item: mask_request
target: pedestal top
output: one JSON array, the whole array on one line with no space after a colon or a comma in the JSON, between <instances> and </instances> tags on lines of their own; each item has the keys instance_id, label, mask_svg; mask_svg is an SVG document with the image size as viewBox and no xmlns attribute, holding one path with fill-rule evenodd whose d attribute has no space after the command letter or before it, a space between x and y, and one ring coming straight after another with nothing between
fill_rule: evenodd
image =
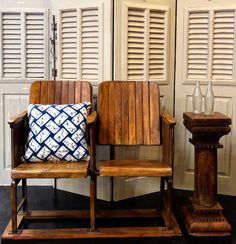
<instances>
[{"instance_id":1,"label":"pedestal top","mask_svg":"<svg viewBox=\"0 0 236 244\"><path fill-rule=\"evenodd\" d=\"M216 133L223 134L227 134L230 130L229 124L230 126L231 124L231 118L221 113L217 112L216 112L212 115L198 114L196 115L191 112L186 112L183 114L184 124L189 131L193 133L201 133L212 134Z\"/></svg>"}]
</instances>

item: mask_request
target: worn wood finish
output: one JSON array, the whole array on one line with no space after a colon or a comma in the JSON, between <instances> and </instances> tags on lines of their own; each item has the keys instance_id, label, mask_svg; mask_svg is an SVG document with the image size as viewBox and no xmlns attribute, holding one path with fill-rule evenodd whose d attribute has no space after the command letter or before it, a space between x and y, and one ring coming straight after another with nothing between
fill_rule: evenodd
<instances>
[{"instance_id":1,"label":"worn wood finish","mask_svg":"<svg viewBox=\"0 0 236 244\"><path fill-rule=\"evenodd\" d=\"M181 233L178 227L170 229L166 227L120 227L115 228L111 227L112 228L99 228L99 230L91 232L84 228L79 228L51 229L47 229L45 232L45 229L23 229L20 235L16 235L9 233L4 232L3 237L4 239L21 240L27 240L48 239L52 240L73 239L77 239L84 238L88 239L107 238L125 238L138 237L142 238L147 237L172 237L181 236Z\"/></svg>"},{"instance_id":2,"label":"worn wood finish","mask_svg":"<svg viewBox=\"0 0 236 244\"><path fill-rule=\"evenodd\" d=\"M67 162L59 161L55 162L31 163L24 163L21 159L23 155L28 132L28 120L26 112L11 117L8 122L9 122L11 129L12 166L11 175L12 180L11 189L11 203L12 209L11 228L12 236L18 235L22 238L21 233L18 233L17 212L22 208L25 213L28 214L27 197L27 192L26 179L31 178L83 178L87 177L89 172L91 173L91 189L95 192L96 185L93 183L97 181L93 177L96 170L95 159L95 129L97 116L95 111L91 109L88 118L88 130L90 161L72 162ZM90 83L85 81L37 81L32 84L30 90L30 103L35 104L58 104L79 103L84 101L88 101L92 102L92 87ZM17 206L17 185L22 178L22 199ZM94 229L95 223L95 205L91 203L91 229ZM93 203L95 198L93 195ZM9 231L8 226L6 231ZM43 238L42 236L37 238Z\"/></svg>"},{"instance_id":3,"label":"worn wood finish","mask_svg":"<svg viewBox=\"0 0 236 244\"><path fill-rule=\"evenodd\" d=\"M199 236L211 236L218 232L218 236L223 235L221 236L229 235L231 230L231 226L222 214L222 209L217 201L217 149L223 147L219 142L220 138L230 132L231 119L223 114L217 112L213 115L194 115L191 113L183 113L184 124L188 130L192 133L192 137L189 141L194 145L195 151L195 166L194 189L194 198L190 200L190 205L183 207L183 212L185 220L185 224L188 230L190 235Z\"/></svg>"},{"instance_id":4,"label":"worn wood finish","mask_svg":"<svg viewBox=\"0 0 236 244\"><path fill-rule=\"evenodd\" d=\"M172 167L159 161L155 160L101 160L100 163L100 176L171 176L172 174Z\"/></svg>"},{"instance_id":5,"label":"worn wood finish","mask_svg":"<svg viewBox=\"0 0 236 244\"><path fill-rule=\"evenodd\" d=\"M126 145L160 145L160 102L159 88L157 84L153 82L129 81L104 81L99 86L98 96L99 132L99 144Z\"/></svg>"},{"instance_id":6,"label":"worn wood finish","mask_svg":"<svg viewBox=\"0 0 236 244\"><path fill-rule=\"evenodd\" d=\"M65 162L61 161L57 162L53 162L33 163L23 163L11 170L11 177L14 179L18 178L22 179L23 178L78 178L82 177L83 178L87 177L88 173L88 167L89 163L88 161L74 162Z\"/></svg>"},{"instance_id":7,"label":"worn wood finish","mask_svg":"<svg viewBox=\"0 0 236 244\"><path fill-rule=\"evenodd\" d=\"M140 81L106 81L99 84L98 99L98 113L99 121L98 128L99 138L98 142L102 145L110 145L112 150L115 145L127 146L132 145L162 145L162 160L144 160L140 159L134 160L119 159L112 158L113 154L111 149L110 160L100 160L99 176L110 176L113 184L113 177L121 176L128 177L151 176L149 177L157 176L161 177L161 188L163 204L160 204L162 210L162 216L164 217L166 226L155 230L157 235L164 235L166 228L172 233L166 235L172 235L175 228L180 232L172 211L172 194L173 184L172 180L173 174L173 131L176 120L166 112L160 113L160 99L159 88L156 82ZM118 237L122 237L123 228L117 228L116 231L120 233ZM127 232L133 237L132 228L127 228ZM142 234L145 228L140 228ZM165 190L168 193L164 194ZM121 215L118 212L117 216ZM113 193L111 197L113 200Z\"/></svg>"},{"instance_id":8,"label":"worn wood finish","mask_svg":"<svg viewBox=\"0 0 236 244\"><path fill-rule=\"evenodd\" d=\"M75 103L79 103L85 101L92 101L92 87L90 83L85 81L37 81L33 83L32 84L30 90L30 100L29 98L30 103L35 104L60 104Z\"/></svg>"},{"instance_id":9,"label":"worn wood finish","mask_svg":"<svg viewBox=\"0 0 236 244\"><path fill-rule=\"evenodd\" d=\"M11 228L11 221L8 225L2 236L3 239L8 240L23 240L46 239L68 239L91 238L118 238L141 237L162 237L181 236L180 230L175 219L172 220L174 224L172 229L165 227L121 227L100 228L95 231L91 231L85 228L71 228L49 229L23 229L20 233L16 234L12 233ZM30 220L41 219L57 219L59 218L64 219L68 217L72 219L81 218L89 218L89 212L85 210L80 210L78 211L33 211L26 215L19 213L17 217L17 226L23 223L24 219ZM126 210L110 210L100 211L95 215L99 218L109 217L108 218L124 217L124 218L137 216L142 217L159 217L160 213L154 209L136 209L132 211Z\"/></svg>"}]
</instances>

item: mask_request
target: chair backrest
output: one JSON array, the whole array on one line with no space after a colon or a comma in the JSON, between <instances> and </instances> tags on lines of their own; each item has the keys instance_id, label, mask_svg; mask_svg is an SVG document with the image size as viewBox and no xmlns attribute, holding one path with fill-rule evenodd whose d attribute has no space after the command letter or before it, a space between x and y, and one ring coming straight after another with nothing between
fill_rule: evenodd
<instances>
[{"instance_id":1,"label":"chair backrest","mask_svg":"<svg viewBox=\"0 0 236 244\"><path fill-rule=\"evenodd\" d=\"M98 97L98 116L99 120L98 131L99 135L98 140L98 144L125 145L160 145L160 100L159 87L155 82L141 81L106 81L99 84Z\"/></svg>"},{"instance_id":2,"label":"chair backrest","mask_svg":"<svg viewBox=\"0 0 236 244\"><path fill-rule=\"evenodd\" d=\"M92 102L92 86L89 82L85 81L56 81L51 80L47 81L36 81L32 83L30 90L30 95L29 102L33 104L68 104L79 103L84 101L88 101Z\"/></svg>"}]
</instances>

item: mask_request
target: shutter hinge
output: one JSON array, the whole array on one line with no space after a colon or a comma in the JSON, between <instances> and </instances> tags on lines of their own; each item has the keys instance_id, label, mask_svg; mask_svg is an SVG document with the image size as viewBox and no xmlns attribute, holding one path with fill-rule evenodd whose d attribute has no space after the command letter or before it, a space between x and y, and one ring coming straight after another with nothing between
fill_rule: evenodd
<instances>
[{"instance_id":1,"label":"shutter hinge","mask_svg":"<svg viewBox=\"0 0 236 244\"><path fill-rule=\"evenodd\" d=\"M57 32L57 23L55 21L55 15L53 15L52 22L51 27L52 25L52 37L50 38L51 44L52 47L51 47L50 51L52 55L53 62L52 63L52 76L55 81L57 76L56 61L56 48Z\"/></svg>"},{"instance_id":2,"label":"shutter hinge","mask_svg":"<svg viewBox=\"0 0 236 244\"><path fill-rule=\"evenodd\" d=\"M53 68L52 71L52 76L55 77L57 76L57 69Z\"/></svg>"}]
</instances>

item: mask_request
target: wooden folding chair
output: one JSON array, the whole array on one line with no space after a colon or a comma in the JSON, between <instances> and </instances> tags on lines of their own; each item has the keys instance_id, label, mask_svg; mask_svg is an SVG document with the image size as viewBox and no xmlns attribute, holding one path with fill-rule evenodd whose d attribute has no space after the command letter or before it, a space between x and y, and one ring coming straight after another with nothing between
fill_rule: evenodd
<instances>
[{"instance_id":1,"label":"wooden folding chair","mask_svg":"<svg viewBox=\"0 0 236 244\"><path fill-rule=\"evenodd\" d=\"M176 120L165 112L160 112L160 100L159 87L156 82L128 81L106 81L99 84L98 97L98 145L110 145L111 149L111 156L110 160L101 160L97 174L101 177L118 177L122 176L135 177L143 176L150 177L159 176L161 180L161 199L163 202L160 212L158 209L151 209L114 210L110 210L106 213L96 209L96 217L145 217L162 216L165 223L165 227L129 227L107 228L100 228L97 230L103 237L138 237L161 236L179 236L181 233L172 211L173 165L173 131ZM141 146L139 145L154 146L162 146L162 160L150 160L138 159L134 160L120 159L115 159L113 146Z\"/></svg>"},{"instance_id":2,"label":"wooden folding chair","mask_svg":"<svg viewBox=\"0 0 236 244\"><path fill-rule=\"evenodd\" d=\"M86 236L90 229L94 229L94 205L91 201L90 211L68 211L32 211L28 209L27 196L27 179L32 179L51 178L55 179L62 178L86 178L94 167L95 153L94 146L95 148L94 132L96 120L96 112L91 109L87 121L87 135L90 158L90 160L77 162L67 162L61 161L51 162L36 162L32 163L26 162L22 162L22 157L24 153L27 138L29 122L26 111L9 119L9 123L11 128L11 139L12 165L11 176L12 180L11 187L11 196L12 218L3 235L3 239L61 239L78 238ZM90 83L85 81L37 81L31 84L29 103L34 104L77 104L86 101L92 102L92 87ZM60 229L18 229L24 219L38 219L77 218L89 218L91 213L90 228ZM17 202L17 185L22 180L22 199L18 206ZM94 184L91 179L91 191L94 191Z\"/></svg>"}]
</instances>

